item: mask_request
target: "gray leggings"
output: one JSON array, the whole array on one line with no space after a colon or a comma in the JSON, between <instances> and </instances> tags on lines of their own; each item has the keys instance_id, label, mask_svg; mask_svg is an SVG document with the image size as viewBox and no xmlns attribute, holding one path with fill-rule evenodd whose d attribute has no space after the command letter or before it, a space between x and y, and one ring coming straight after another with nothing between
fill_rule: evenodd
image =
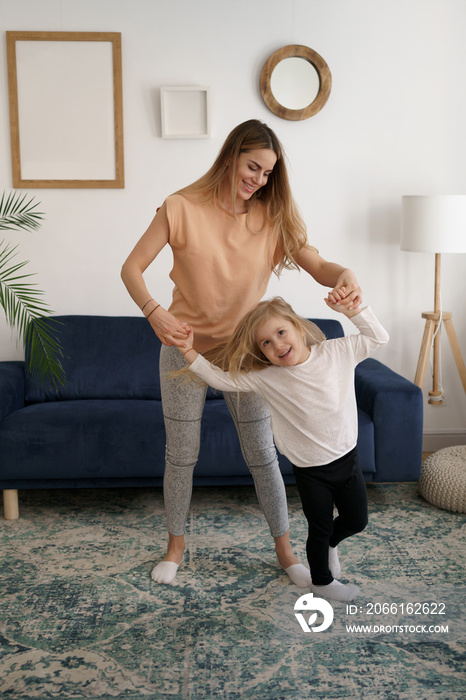
<instances>
[{"instance_id":1,"label":"gray leggings","mask_svg":"<svg viewBox=\"0 0 466 700\"><path fill-rule=\"evenodd\" d=\"M199 454L201 421L207 388L181 378L169 378L166 373L181 369L187 362L174 346L162 346L160 356L160 373L162 400L166 433L166 461L163 488L168 530L172 535L183 535L189 511L192 491L193 471ZM270 414L261 397L253 393L224 393L224 397L237 429L243 455L253 478L257 496L273 537L281 537L289 528L285 488L279 467L270 424Z\"/></svg>"}]
</instances>

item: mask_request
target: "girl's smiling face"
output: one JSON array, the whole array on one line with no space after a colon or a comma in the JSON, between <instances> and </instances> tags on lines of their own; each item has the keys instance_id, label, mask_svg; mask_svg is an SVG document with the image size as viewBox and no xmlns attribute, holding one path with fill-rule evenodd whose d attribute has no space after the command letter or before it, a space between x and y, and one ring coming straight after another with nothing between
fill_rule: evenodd
<instances>
[{"instance_id":1,"label":"girl's smiling face","mask_svg":"<svg viewBox=\"0 0 466 700\"><path fill-rule=\"evenodd\" d=\"M277 316L273 316L259 326L256 332L255 339L258 346L261 351L272 364L280 366L294 366L302 363L310 356L310 349L306 346L303 334L289 321Z\"/></svg>"}]
</instances>

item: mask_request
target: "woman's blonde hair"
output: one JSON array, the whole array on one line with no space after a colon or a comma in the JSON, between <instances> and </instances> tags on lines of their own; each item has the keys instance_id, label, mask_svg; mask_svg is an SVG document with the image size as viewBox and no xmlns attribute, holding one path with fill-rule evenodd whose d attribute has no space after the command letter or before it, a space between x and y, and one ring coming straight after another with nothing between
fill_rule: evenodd
<instances>
[{"instance_id":1,"label":"woman's blonde hair","mask_svg":"<svg viewBox=\"0 0 466 700\"><path fill-rule=\"evenodd\" d=\"M253 231L250 225L250 218L256 202L262 202L267 219L278 234L277 253L274 260L274 271L278 276L284 268L298 268L295 258L303 246L316 250L308 245L305 223L292 196L285 160L285 155L279 140L271 128L258 120L253 119L244 122L234 128L228 136L211 168L198 180L178 192L178 194L199 196L204 201L213 201L218 207L226 182L230 177L231 187L231 202L235 202L236 192L236 177L238 161L241 154L257 149L271 149L276 154L277 160L266 184L256 191L249 200L250 204L247 219L247 224L253 234L261 231Z\"/></svg>"},{"instance_id":2,"label":"woman's blonde hair","mask_svg":"<svg viewBox=\"0 0 466 700\"><path fill-rule=\"evenodd\" d=\"M208 360L225 371L234 372L243 372L256 371L264 369L272 364L262 352L256 341L256 334L261 325L273 317L278 317L292 323L299 333L303 335L303 341L308 346L318 344L325 339L325 335L316 324L297 315L289 304L280 297L275 297L270 300L261 302L241 319L230 339L223 344L215 347L203 354Z\"/></svg>"}]
</instances>

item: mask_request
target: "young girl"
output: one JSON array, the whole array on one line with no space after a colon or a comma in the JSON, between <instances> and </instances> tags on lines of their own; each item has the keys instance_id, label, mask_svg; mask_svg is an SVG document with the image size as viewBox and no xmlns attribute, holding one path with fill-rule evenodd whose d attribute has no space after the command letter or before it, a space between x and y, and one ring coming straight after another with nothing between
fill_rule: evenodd
<instances>
[{"instance_id":1,"label":"young girl","mask_svg":"<svg viewBox=\"0 0 466 700\"><path fill-rule=\"evenodd\" d=\"M369 307L352 310L325 302L343 313L359 328L359 334L328 340L316 325L298 316L282 298L278 297L261 303L243 317L230 339L223 345L202 356L193 349L193 330L187 326L188 336L184 348L180 348L194 373L210 386L223 391L256 392L264 399L271 413L272 429L277 447L292 463L298 489L309 528L306 550L312 578L311 589L316 595L335 600L352 601L359 593L357 586L341 584L336 578L340 573L337 545L344 539L363 530L367 523L367 499L365 485L357 458L357 411L354 387L354 367L388 340L388 336ZM334 504L339 515L333 519Z\"/></svg>"}]
</instances>

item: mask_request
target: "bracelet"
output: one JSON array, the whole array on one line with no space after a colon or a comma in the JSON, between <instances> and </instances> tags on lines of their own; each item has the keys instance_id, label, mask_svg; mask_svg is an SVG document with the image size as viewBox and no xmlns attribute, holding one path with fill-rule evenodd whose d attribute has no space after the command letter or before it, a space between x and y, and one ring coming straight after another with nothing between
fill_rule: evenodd
<instances>
[{"instance_id":1,"label":"bracelet","mask_svg":"<svg viewBox=\"0 0 466 700\"><path fill-rule=\"evenodd\" d=\"M145 303L141 309L142 313L143 312L145 307L151 302L149 301L155 301L152 298L150 299Z\"/></svg>"},{"instance_id":2,"label":"bracelet","mask_svg":"<svg viewBox=\"0 0 466 700\"><path fill-rule=\"evenodd\" d=\"M160 307L160 305L159 303L156 307L155 306L146 317L146 319L150 319L149 318L154 311Z\"/></svg>"},{"instance_id":3,"label":"bracelet","mask_svg":"<svg viewBox=\"0 0 466 700\"><path fill-rule=\"evenodd\" d=\"M185 355L189 352L195 348L192 347L182 353L184 354Z\"/></svg>"}]
</instances>

